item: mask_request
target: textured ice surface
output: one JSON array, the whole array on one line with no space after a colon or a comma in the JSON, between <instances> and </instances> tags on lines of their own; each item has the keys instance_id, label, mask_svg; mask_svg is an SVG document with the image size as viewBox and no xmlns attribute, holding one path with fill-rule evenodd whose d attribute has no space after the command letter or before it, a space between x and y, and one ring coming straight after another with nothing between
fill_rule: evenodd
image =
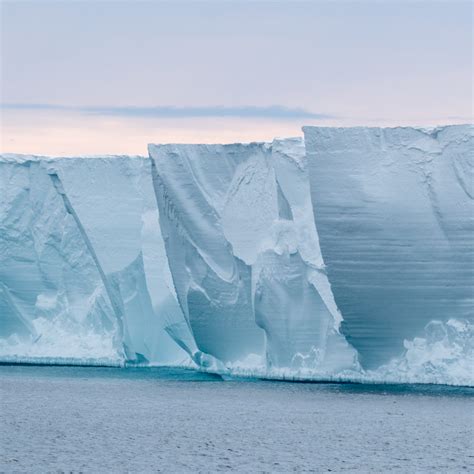
<instances>
[{"instance_id":1,"label":"textured ice surface","mask_svg":"<svg viewBox=\"0 0 474 474\"><path fill-rule=\"evenodd\" d=\"M324 259L336 302L344 318L342 331L359 353L361 365L372 370L400 355L404 348L404 341L423 336L425 327L432 321L446 322L450 320L473 322L474 270L473 142L471 126L449 126L430 130L407 128L304 128L315 219ZM412 344L408 349L408 355L415 351Z\"/></svg>"},{"instance_id":2,"label":"textured ice surface","mask_svg":"<svg viewBox=\"0 0 474 474\"><path fill-rule=\"evenodd\" d=\"M230 375L246 375L295 380L350 380L380 382L420 382L474 385L474 341L473 298L474 275L472 130L466 126L454 126L428 130L408 128L384 129L331 129L305 127L306 151L301 139L284 139L266 143L222 145L149 145L150 157L107 156L52 159L32 156L4 155L0 161L0 361L10 361L117 365L122 363L198 365L203 370Z\"/></svg>"},{"instance_id":3,"label":"textured ice surface","mask_svg":"<svg viewBox=\"0 0 474 474\"><path fill-rule=\"evenodd\" d=\"M370 371L365 375L377 380L401 382L413 381L431 383L441 383L453 385L474 385L474 324L465 320L455 320L451 319L446 322L436 321L429 322L420 336L404 342L405 351L403 356L391 359L389 363L380 367L374 371Z\"/></svg>"},{"instance_id":4,"label":"textured ice surface","mask_svg":"<svg viewBox=\"0 0 474 474\"><path fill-rule=\"evenodd\" d=\"M1 194L0 199L0 313L2 318L0 351L4 356L26 358L34 356L43 357L109 358L168 363L185 358L185 354L169 335L177 327L181 344L192 351L193 342L175 297L159 228L158 212L150 176L150 161L140 157L118 157L50 159L34 157L5 156L0 163ZM91 345L90 340L110 342Z\"/></svg>"},{"instance_id":5,"label":"textured ice surface","mask_svg":"<svg viewBox=\"0 0 474 474\"><path fill-rule=\"evenodd\" d=\"M88 348L90 329L102 342L96 349L93 356L119 358L120 349L115 337L118 331L112 308L105 294L100 274L89 252L75 220L67 210L40 158L14 158L0 162L0 217L0 311L2 322L0 329L2 336L1 350L3 355L26 357L32 356L47 357L61 356L65 345L77 350L81 358L84 345ZM80 346L68 343L68 333L73 339ZM42 334L46 327L48 334Z\"/></svg>"},{"instance_id":6,"label":"textured ice surface","mask_svg":"<svg viewBox=\"0 0 474 474\"><path fill-rule=\"evenodd\" d=\"M356 355L338 332L340 318L323 268L312 211L304 148L301 139L287 139L266 143L219 145L149 145L149 151L154 163L155 188L160 208L161 224L179 300L188 318L199 348L226 363L248 362L249 358L256 361L265 351L267 367L299 367L311 353L314 368L333 370L354 366Z\"/></svg>"}]
</instances>

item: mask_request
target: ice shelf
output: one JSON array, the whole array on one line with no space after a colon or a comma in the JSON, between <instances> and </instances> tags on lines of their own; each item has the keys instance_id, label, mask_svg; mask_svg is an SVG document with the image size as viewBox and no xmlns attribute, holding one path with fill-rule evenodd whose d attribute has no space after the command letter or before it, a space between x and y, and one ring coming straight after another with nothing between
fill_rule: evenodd
<instances>
[{"instance_id":1,"label":"ice shelf","mask_svg":"<svg viewBox=\"0 0 474 474\"><path fill-rule=\"evenodd\" d=\"M431 129L411 128L334 128L304 127L305 138L278 139L268 143L216 145L149 145L149 156L107 156L58 158L18 155L0 156L0 361L110 365L183 365L224 374L300 380L325 380L440 383L474 385L474 175L472 127L448 126Z\"/></svg>"}]
</instances>

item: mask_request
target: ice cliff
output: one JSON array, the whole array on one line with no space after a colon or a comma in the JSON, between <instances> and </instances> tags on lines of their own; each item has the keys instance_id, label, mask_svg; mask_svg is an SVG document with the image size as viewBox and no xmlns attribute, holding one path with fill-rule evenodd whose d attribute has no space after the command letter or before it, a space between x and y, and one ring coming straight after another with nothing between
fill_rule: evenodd
<instances>
[{"instance_id":1,"label":"ice cliff","mask_svg":"<svg viewBox=\"0 0 474 474\"><path fill-rule=\"evenodd\" d=\"M0 350L4 356L27 358L31 357L92 359L144 361L170 363L181 360L187 356L173 340L177 340L192 354L196 349L176 299L159 226L156 201L150 176L150 161L140 157L118 157L49 159L37 157L4 156L0 165L1 194L0 199L0 304L3 338Z\"/></svg>"},{"instance_id":2,"label":"ice cliff","mask_svg":"<svg viewBox=\"0 0 474 474\"><path fill-rule=\"evenodd\" d=\"M261 143L226 145L149 145L155 190L160 210L160 222L178 298L195 336L199 348L227 364L245 365L247 359L256 360L264 356L268 367L300 368L308 358L316 358L320 367L331 371L354 365L355 353L338 331L340 319L323 267L316 230L313 220L304 148L301 139L276 140L271 144Z\"/></svg>"},{"instance_id":3,"label":"ice cliff","mask_svg":"<svg viewBox=\"0 0 474 474\"><path fill-rule=\"evenodd\" d=\"M284 139L266 143L219 145L149 145L149 157L116 156L56 158L4 154L0 161L0 361L17 361L118 364L124 363L190 365L221 373L297 379L371 380L474 384L473 285L474 281L472 132L469 126L452 126L429 130L409 128L381 129L304 127L305 139Z\"/></svg>"},{"instance_id":4,"label":"ice cliff","mask_svg":"<svg viewBox=\"0 0 474 474\"><path fill-rule=\"evenodd\" d=\"M474 174L472 129L468 126L449 126L428 130L409 128L304 128L315 221L319 234L322 252L336 302L343 316L342 331L358 353L361 364L366 368L374 369L400 355L405 341L423 335L425 327L433 321L445 322L449 320L472 321L474 305Z\"/></svg>"}]
</instances>

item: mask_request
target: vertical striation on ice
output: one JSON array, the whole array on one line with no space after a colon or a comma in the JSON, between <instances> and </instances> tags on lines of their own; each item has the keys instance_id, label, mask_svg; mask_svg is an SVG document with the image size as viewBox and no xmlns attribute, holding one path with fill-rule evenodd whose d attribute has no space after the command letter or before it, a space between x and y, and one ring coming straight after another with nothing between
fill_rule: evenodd
<instances>
[{"instance_id":1,"label":"vertical striation on ice","mask_svg":"<svg viewBox=\"0 0 474 474\"><path fill-rule=\"evenodd\" d=\"M400 355L404 349L404 341L423 334L425 326L432 321L464 320L473 321L474 297L474 271L473 140L471 126L447 126L429 130L412 128L332 128L304 127L314 214L323 256L336 301L344 319L342 329L348 340L358 351L362 366L373 369Z\"/></svg>"},{"instance_id":2,"label":"vertical striation on ice","mask_svg":"<svg viewBox=\"0 0 474 474\"><path fill-rule=\"evenodd\" d=\"M149 145L149 152L152 159L156 194L161 216L160 223L178 298L192 330L199 349L225 362L243 359L249 354L261 354L263 346L263 334L256 325L253 315L251 297L251 270L244 260L234 255L232 245L225 233L223 223L229 187L236 170L249 155L261 153L256 145L217 146L195 145Z\"/></svg>"},{"instance_id":3,"label":"vertical striation on ice","mask_svg":"<svg viewBox=\"0 0 474 474\"><path fill-rule=\"evenodd\" d=\"M269 164L274 174L277 211L273 217L273 222L260 246L260 252L253 266L254 304L256 321L265 331L267 339L267 361L269 366L278 368L287 367L295 369L304 368L322 372L332 372L356 366L356 354L339 333L340 315L335 304L320 253L318 236L314 224L304 145L300 139L273 140ZM336 342L337 350L332 350Z\"/></svg>"},{"instance_id":4,"label":"vertical striation on ice","mask_svg":"<svg viewBox=\"0 0 474 474\"><path fill-rule=\"evenodd\" d=\"M64 341L59 338L52 340L49 333L77 335L88 349L91 332L98 335L103 342L95 353L87 356L115 360L119 358L120 346L115 339L117 323L109 300L104 290L100 275L83 239L76 222L67 209L44 166L45 158L6 156L0 162L0 277L2 291L0 296L1 336L0 352L2 356L19 357L64 357ZM84 352L80 346L74 348L80 357L84 357Z\"/></svg>"},{"instance_id":5,"label":"vertical striation on ice","mask_svg":"<svg viewBox=\"0 0 474 474\"><path fill-rule=\"evenodd\" d=\"M63 333L77 334L78 329L101 333L106 320L117 351L116 356L138 362L172 363L187 358L180 346L192 352L193 336L182 331L179 346L169 337L174 332L168 327L177 327L184 318L174 295L159 227L159 217L151 180L149 159L139 157L110 157L54 159L6 156L0 164L0 174L8 191L2 196L0 262L4 298L10 307L2 313L2 319L13 320L16 313L25 314L33 327L41 317L60 325ZM38 354L37 346L45 346L43 357L61 356L54 347L43 344L43 339L31 334L31 352ZM22 332L3 327L4 339ZM6 344L4 351L15 351L15 344ZM17 237L21 238L15 246L12 242ZM79 359L84 356L78 347Z\"/></svg>"},{"instance_id":6,"label":"vertical striation on ice","mask_svg":"<svg viewBox=\"0 0 474 474\"><path fill-rule=\"evenodd\" d=\"M294 367L310 360L314 370L333 370L354 366L355 353L338 332L340 318L323 268L316 230L314 225L303 143L301 139L288 139L265 143L222 145L149 145L149 152L154 163L157 198L160 206L161 224L178 298L192 328L198 347L227 364L245 363L246 358L265 355L268 368ZM341 342L335 355L327 353L333 339Z\"/></svg>"},{"instance_id":7,"label":"vertical striation on ice","mask_svg":"<svg viewBox=\"0 0 474 474\"><path fill-rule=\"evenodd\" d=\"M204 370L230 374L253 375L294 380L342 380L382 382L423 382L473 385L474 337L474 177L472 128L468 126L450 126L427 130L412 128L304 128L305 142L297 138L261 143L218 145L149 145L149 157L115 156L58 158L12 155L0 156L0 360L118 365L126 362L158 364L189 364L191 359Z\"/></svg>"},{"instance_id":8,"label":"vertical striation on ice","mask_svg":"<svg viewBox=\"0 0 474 474\"><path fill-rule=\"evenodd\" d=\"M113 156L89 159L73 158L54 161L52 166L59 176L70 201L81 221L106 276L107 283L113 293L112 300L123 326L123 340L129 360L169 363L186 357L170 338L165 326L184 320L176 300L173 308L170 299L174 294L162 242L159 238L159 217L150 176L150 162L144 157ZM148 273L144 272L145 260L149 262ZM166 313L161 309L164 304Z\"/></svg>"}]
</instances>

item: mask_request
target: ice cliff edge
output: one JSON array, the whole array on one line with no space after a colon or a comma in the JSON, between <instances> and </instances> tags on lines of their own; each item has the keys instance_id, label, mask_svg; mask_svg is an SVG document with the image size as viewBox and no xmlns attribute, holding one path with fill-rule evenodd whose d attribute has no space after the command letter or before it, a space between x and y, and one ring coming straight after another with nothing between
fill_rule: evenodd
<instances>
[{"instance_id":1,"label":"ice cliff edge","mask_svg":"<svg viewBox=\"0 0 474 474\"><path fill-rule=\"evenodd\" d=\"M472 129L468 126L451 126L430 130L407 128L304 128L305 139L286 139L265 143L222 145L149 145L149 157L114 156L61 158L3 155L0 161L0 359L4 361L31 361L120 364L125 361L144 364L196 364L205 370L281 378L392 381L474 384L473 367L473 196Z\"/></svg>"}]
</instances>

